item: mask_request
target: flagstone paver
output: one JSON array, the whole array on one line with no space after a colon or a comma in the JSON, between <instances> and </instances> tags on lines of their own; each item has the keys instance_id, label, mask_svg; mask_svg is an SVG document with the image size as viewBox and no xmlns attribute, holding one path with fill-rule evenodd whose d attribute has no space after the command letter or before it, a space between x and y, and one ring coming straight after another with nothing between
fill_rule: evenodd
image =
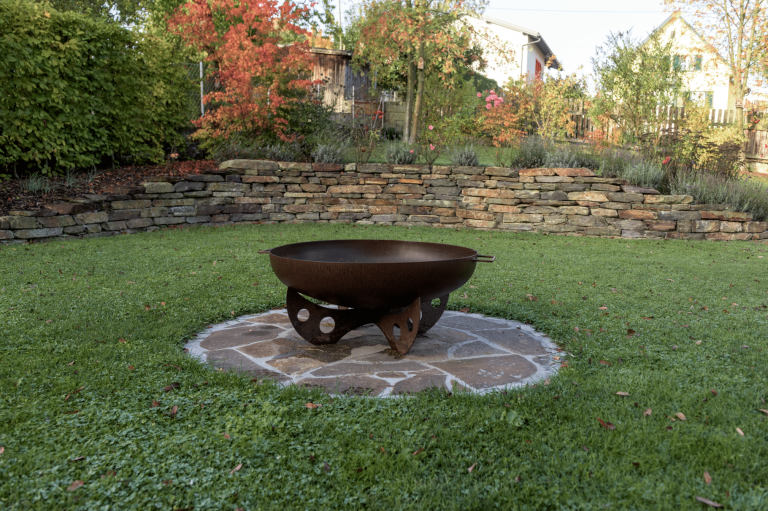
<instances>
[{"instance_id":1,"label":"flagstone paver","mask_svg":"<svg viewBox=\"0 0 768 511\"><path fill-rule=\"evenodd\" d=\"M546 336L519 322L451 311L447 311L435 327L417 339L412 349L405 356L391 350L383 334L373 325L367 325L349 333L336 344L321 346L312 345L300 337L292 327L285 310L274 310L263 314L242 317L209 328L187 343L189 353L219 370L243 372L259 379L271 379L281 383L321 388L331 393L366 396L388 396L407 395L433 388L481 393L535 382L553 376L559 364L552 358L557 348Z\"/></svg>"}]
</instances>

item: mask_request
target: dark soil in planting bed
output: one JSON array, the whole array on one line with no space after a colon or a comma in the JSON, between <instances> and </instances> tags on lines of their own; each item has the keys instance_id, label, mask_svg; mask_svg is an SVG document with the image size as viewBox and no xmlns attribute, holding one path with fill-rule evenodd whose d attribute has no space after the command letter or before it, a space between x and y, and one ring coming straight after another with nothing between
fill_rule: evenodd
<instances>
[{"instance_id":1,"label":"dark soil in planting bed","mask_svg":"<svg viewBox=\"0 0 768 511\"><path fill-rule=\"evenodd\" d=\"M29 178L17 179L0 182L0 216L7 215L9 211L34 211L42 209L45 204L65 201L69 199L84 199L89 194L117 193L113 190L119 186L136 186L155 177L164 175L181 176L191 174L200 174L217 168L217 164L211 160L198 160L167 163L158 165L139 165L108 170L88 180L89 173L78 173L76 182L71 186L67 186L64 177L46 178L49 190L32 192L28 190Z\"/></svg>"}]
</instances>

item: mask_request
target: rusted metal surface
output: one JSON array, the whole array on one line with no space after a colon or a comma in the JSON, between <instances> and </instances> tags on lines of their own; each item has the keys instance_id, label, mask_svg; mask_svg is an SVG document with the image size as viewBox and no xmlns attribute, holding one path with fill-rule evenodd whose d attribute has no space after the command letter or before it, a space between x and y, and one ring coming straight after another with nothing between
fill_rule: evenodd
<instances>
[{"instance_id":1,"label":"rusted metal surface","mask_svg":"<svg viewBox=\"0 0 768 511\"><path fill-rule=\"evenodd\" d=\"M493 262L493 256L482 256L472 249L444 244L383 240L335 240L289 244L258 253L269 253L273 271L288 288L287 303L289 316L296 331L305 339L314 344L329 344L337 342L348 332L365 324L376 323L387 338L392 348L403 354L409 350L418 334L423 334L437 322L445 309L449 293L464 285L473 273L477 262ZM321 321L327 317L334 319L334 329L329 332L321 332ZM328 308L312 303L301 294L340 307ZM310 318L302 321L299 317L300 310L307 310ZM433 308L431 301L440 298L440 304ZM398 337L393 332L396 325L401 330Z\"/></svg>"}]
</instances>

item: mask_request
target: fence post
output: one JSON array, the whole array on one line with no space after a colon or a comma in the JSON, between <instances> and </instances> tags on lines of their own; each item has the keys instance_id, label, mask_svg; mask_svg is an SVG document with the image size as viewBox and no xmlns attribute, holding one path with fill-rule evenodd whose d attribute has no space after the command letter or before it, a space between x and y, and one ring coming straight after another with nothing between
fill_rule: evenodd
<instances>
[{"instance_id":1,"label":"fence post","mask_svg":"<svg viewBox=\"0 0 768 511\"><path fill-rule=\"evenodd\" d=\"M200 80L200 100L201 112L201 116L204 116L204 103L203 99L204 93L204 81L203 66L203 62L201 61L199 62Z\"/></svg>"}]
</instances>

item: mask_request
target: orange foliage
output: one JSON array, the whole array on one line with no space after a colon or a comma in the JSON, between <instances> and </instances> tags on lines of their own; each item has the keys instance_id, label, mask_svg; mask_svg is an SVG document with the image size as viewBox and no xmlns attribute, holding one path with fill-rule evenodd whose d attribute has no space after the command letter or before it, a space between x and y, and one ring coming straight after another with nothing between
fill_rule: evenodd
<instances>
[{"instance_id":1,"label":"orange foliage","mask_svg":"<svg viewBox=\"0 0 768 511\"><path fill-rule=\"evenodd\" d=\"M221 139L239 131L259 134L272 131L283 140L288 141L287 122L280 114L280 110L295 100L296 96L308 89L312 82L299 77L309 75L312 65L308 41L282 44L285 40L295 40L311 35L297 24L307 10L287 1L281 4L276 0L265 0L249 3L232 0L192 0L175 11L168 21L169 28L178 34L187 45L207 54L206 60L212 63L223 89L205 95L204 101L208 106L205 116L194 122L199 128L196 137L210 139Z\"/></svg>"}]
</instances>

